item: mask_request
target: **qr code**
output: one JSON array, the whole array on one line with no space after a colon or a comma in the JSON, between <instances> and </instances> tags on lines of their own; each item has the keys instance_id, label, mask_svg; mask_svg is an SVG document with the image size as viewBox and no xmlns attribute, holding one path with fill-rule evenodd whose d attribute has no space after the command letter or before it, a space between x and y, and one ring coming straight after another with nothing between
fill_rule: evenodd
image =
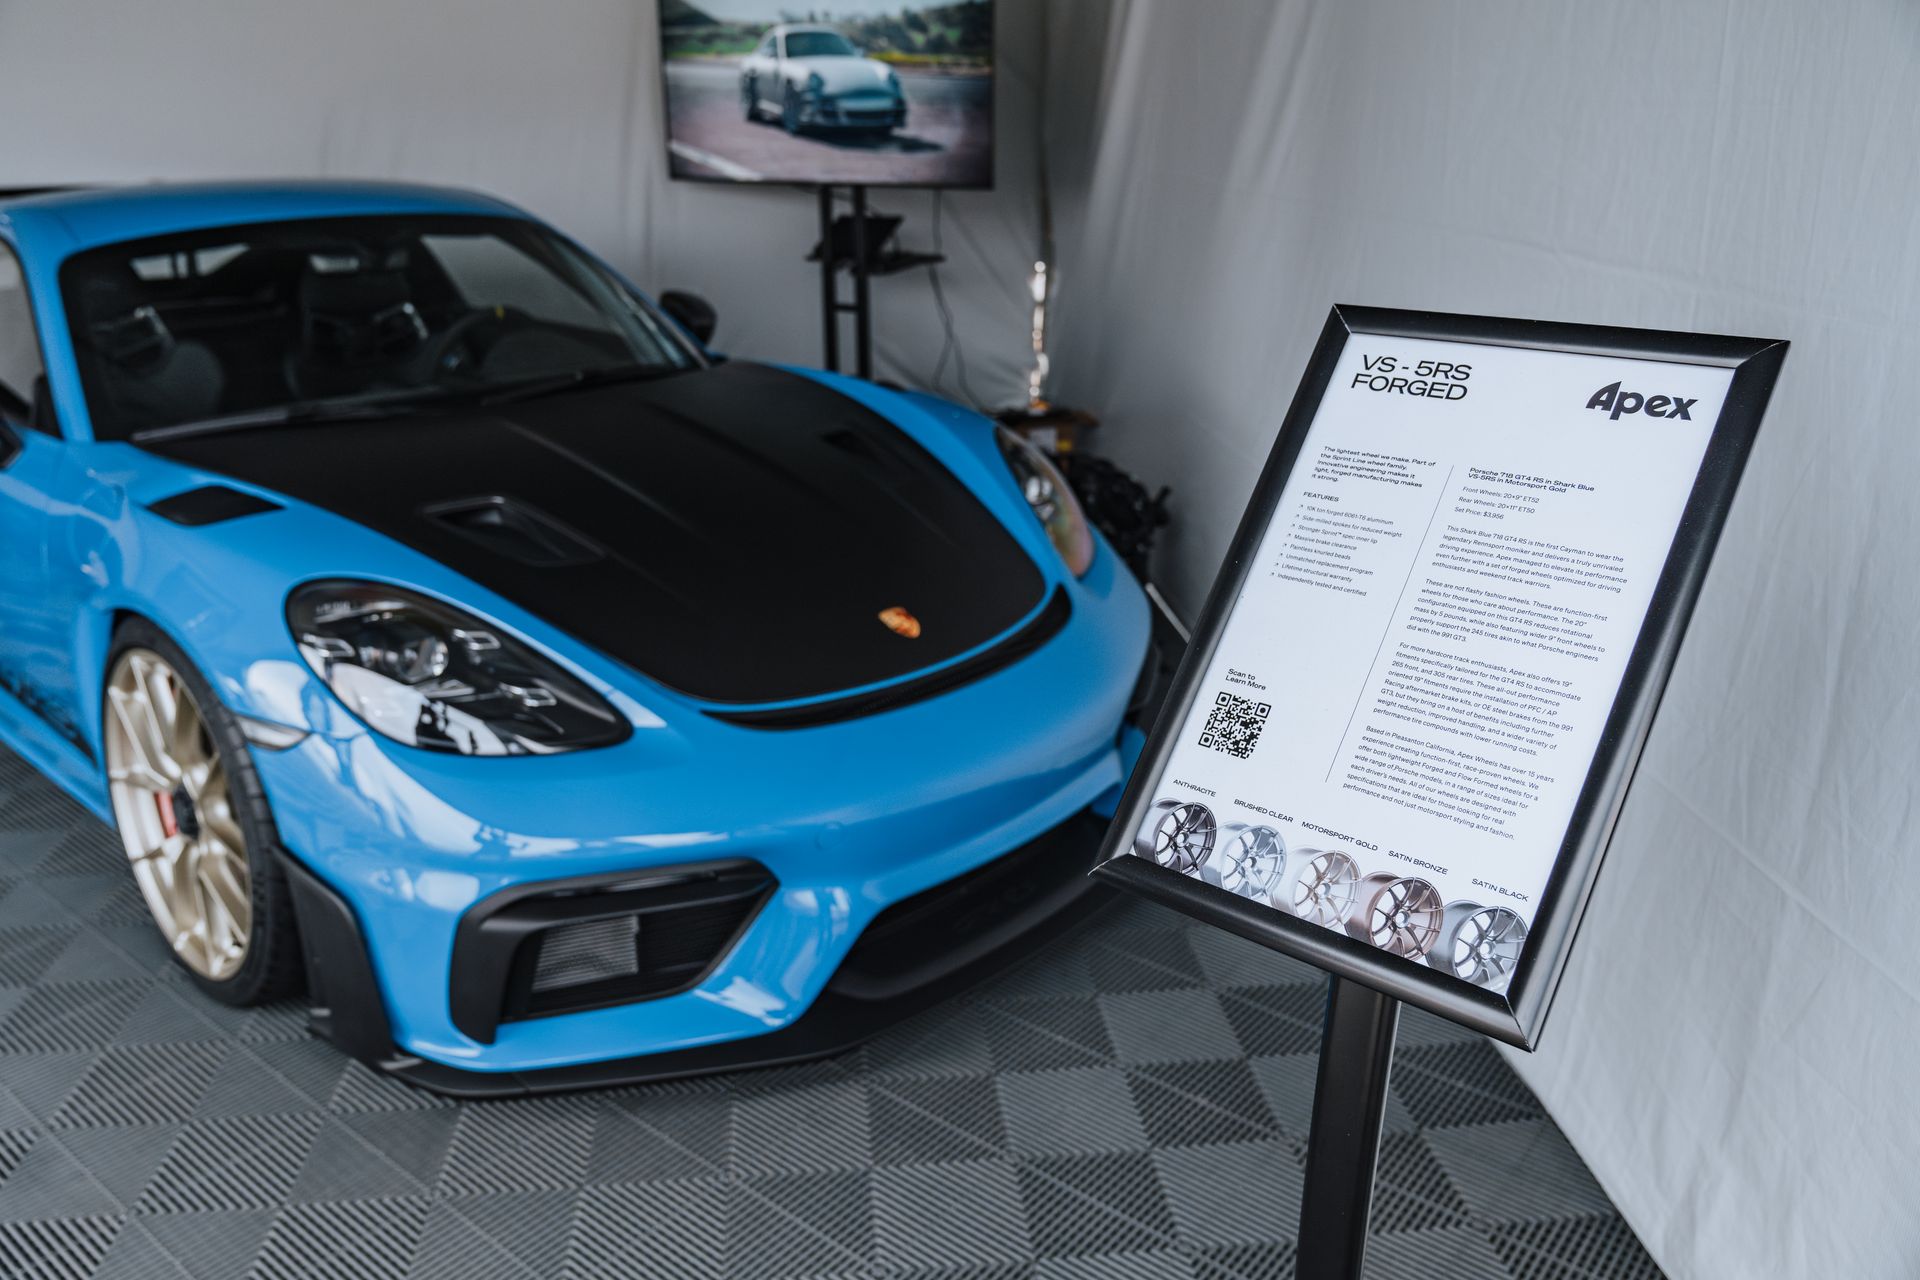
<instances>
[{"instance_id":1,"label":"qr code","mask_svg":"<svg viewBox=\"0 0 1920 1280\"><path fill-rule=\"evenodd\" d=\"M1243 759L1247 758L1257 744L1271 709L1270 705L1220 691L1198 741L1199 746L1216 750Z\"/></svg>"}]
</instances>

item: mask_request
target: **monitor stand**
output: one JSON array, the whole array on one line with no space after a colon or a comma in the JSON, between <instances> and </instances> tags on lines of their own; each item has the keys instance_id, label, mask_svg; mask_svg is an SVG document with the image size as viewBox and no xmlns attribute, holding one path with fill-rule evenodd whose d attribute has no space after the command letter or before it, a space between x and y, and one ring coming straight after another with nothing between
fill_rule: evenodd
<instances>
[{"instance_id":1,"label":"monitor stand","mask_svg":"<svg viewBox=\"0 0 1920 1280\"><path fill-rule=\"evenodd\" d=\"M841 318L852 314L854 325L855 376L872 379L871 318L869 285L871 278L944 261L943 255L905 251L888 247L902 222L901 217L868 212L866 187L854 184L846 188L851 197L852 215L834 216L835 186L823 185L818 188L820 237L807 259L820 264L825 368L840 373ZM853 279L852 299L842 298L837 273L845 265Z\"/></svg>"}]
</instances>

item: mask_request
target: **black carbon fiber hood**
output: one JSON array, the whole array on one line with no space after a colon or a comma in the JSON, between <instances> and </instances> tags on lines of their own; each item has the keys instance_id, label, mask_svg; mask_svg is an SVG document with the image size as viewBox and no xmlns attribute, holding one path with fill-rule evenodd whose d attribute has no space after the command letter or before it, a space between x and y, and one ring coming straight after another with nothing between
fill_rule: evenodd
<instances>
[{"instance_id":1,"label":"black carbon fiber hood","mask_svg":"<svg viewBox=\"0 0 1920 1280\"><path fill-rule=\"evenodd\" d=\"M275 426L143 444L152 452L318 505L407 544L654 679L702 700L759 703L818 696L906 676L981 644L1012 626L1042 602L1044 578L1012 536L946 468L884 418L816 382L762 366L736 362L651 382L623 384L488 408L376 420ZM896 634L878 615L898 606L920 622L917 639Z\"/></svg>"}]
</instances>

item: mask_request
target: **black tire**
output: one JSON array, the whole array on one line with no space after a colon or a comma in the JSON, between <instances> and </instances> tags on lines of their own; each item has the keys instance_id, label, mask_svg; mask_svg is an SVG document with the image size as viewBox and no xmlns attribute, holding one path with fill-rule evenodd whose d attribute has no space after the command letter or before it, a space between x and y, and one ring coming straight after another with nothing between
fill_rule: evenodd
<instances>
[{"instance_id":1,"label":"black tire","mask_svg":"<svg viewBox=\"0 0 1920 1280\"><path fill-rule=\"evenodd\" d=\"M791 135L796 135L801 131L799 95L791 85L787 85L784 92L781 122L786 131Z\"/></svg>"},{"instance_id":2,"label":"black tire","mask_svg":"<svg viewBox=\"0 0 1920 1280\"><path fill-rule=\"evenodd\" d=\"M752 77L745 77L742 82L742 95L745 119L750 123L759 123L762 119L759 102L757 81Z\"/></svg>"},{"instance_id":3,"label":"black tire","mask_svg":"<svg viewBox=\"0 0 1920 1280\"><path fill-rule=\"evenodd\" d=\"M304 985L304 963L290 892L276 853L279 837L240 722L221 702L206 679L171 638L143 617L129 617L116 627L105 670L111 674L124 651L137 648L152 651L170 664L190 691L225 768L236 819L246 840L252 914L245 959L231 977L218 981L197 973L175 957L194 984L214 999L233 1006L251 1006L297 993Z\"/></svg>"}]
</instances>

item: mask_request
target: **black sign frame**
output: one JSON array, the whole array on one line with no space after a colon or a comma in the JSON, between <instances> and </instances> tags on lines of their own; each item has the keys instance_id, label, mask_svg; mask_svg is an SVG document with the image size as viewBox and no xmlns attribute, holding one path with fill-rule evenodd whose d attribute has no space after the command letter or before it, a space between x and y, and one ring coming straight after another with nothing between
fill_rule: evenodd
<instances>
[{"instance_id":1,"label":"black sign frame","mask_svg":"<svg viewBox=\"0 0 1920 1280\"><path fill-rule=\"evenodd\" d=\"M1525 1050L1535 1049L1605 853L1789 344L1779 340L1340 305L1332 309L1182 660L1107 834L1094 874L1187 914ZM1147 819L1168 763L1346 344L1355 335L1450 341L1731 368L1731 382L1561 844L1532 920L1526 944L1505 993L1497 993L1181 874L1132 853L1132 841Z\"/></svg>"}]
</instances>

